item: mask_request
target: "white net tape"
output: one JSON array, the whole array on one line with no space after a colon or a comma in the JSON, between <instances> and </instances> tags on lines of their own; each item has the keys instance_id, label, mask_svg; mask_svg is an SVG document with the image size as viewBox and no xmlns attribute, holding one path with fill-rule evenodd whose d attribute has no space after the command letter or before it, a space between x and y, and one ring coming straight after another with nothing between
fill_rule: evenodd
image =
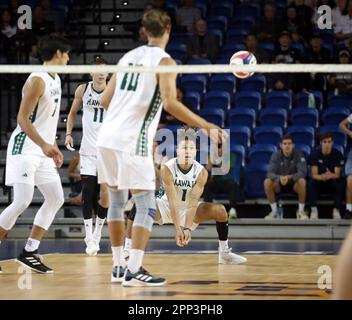
<instances>
[{"instance_id":1,"label":"white net tape","mask_svg":"<svg viewBox=\"0 0 352 320\"><path fill-rule=\"evenodd\" d=\"M348 64L276 64L261 64L259 65L246 65L242 66L222 65L189 65L167 66L150 67L144 66L130 66L126 67L115 65L69 65L65 66L55 65L0 65L0 73L20 73L43 72L50 72L64 74L72 74L95 73L101 72L116 73L134 72L139 73L180 73L184 74L189 73L221 73L244 72L273 73L345 73L352 72L352 65Z\"/></svg>"}]
</instances>

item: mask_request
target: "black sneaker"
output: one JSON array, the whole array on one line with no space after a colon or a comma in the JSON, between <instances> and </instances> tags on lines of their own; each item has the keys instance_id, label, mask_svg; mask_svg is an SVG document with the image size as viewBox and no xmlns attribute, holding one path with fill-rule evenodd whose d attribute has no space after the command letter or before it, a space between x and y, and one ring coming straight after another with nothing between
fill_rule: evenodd
<instances>
[{"instance_id":1,"label":"black sneaker","mask_svg":"<svg viewBox=\"0 0 352 320\"><path fill-rule=\"evenodd\" d=\"M122 283L124 279L124 275L126 270L126 267L116 266L114 266L112 270L111 281L111 282L116 283Z\"/></svg>"},{"instance_id":2,"label":"black sneaker","mask_svg":"<svg viewBox=\"0 0 352 320\"><path fill-rule=\"evenodd\" d=\"M166 284L166 279L152 276L143 268L139 268L141 269L137 272L133 274L127 269L125 275L124 280L122 283L123 286L130 287L135 287L156 286L162 286Z\"/></svg>"},{"instance_id":3,"label":"black sneaker","mask_svg":"<svg viewBox=\"0 0 352 320\"><path fill-rule=\"evenodd\" d=\"M2 273L2 269L0 265L0 273Z\"/></svg>"},{"instance_id":4,"label":"black sneaker","mask_svg":"<svg viewBox=\"0 0 352 320\"><path fill-rule=\"evenodd\" d=\"M347 210L346 210L344 215L343 218L344 219L352 219L352 212Z\"/></svg>"},{"instance_id":5,"label":"black sneaker","mask_svg":"<svg viewBox=\"0 0 352 320\"><path fill-rule=\"evenodd\" d=\"M45 274L54 272L53 270L42 263L42 258L37 252L37 250L33 252L28 252L23 249L22 253L20 254L16 260L19 263L27 267L36 272L41 273L45 273Z\"/></svg>"}]
</instances>

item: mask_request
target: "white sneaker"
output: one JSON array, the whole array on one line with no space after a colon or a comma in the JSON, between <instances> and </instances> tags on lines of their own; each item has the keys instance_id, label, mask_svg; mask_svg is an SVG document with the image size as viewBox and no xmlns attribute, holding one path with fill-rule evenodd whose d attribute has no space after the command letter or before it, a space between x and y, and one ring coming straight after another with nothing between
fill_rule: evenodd
<instances>
[{"instance_id":1,"label":"white sneaker","mask_svg":"<svg viewBox=\"0 0 352 320\"><path fill-rule=\"evenodd\" d=\"M235 208L232 208L230 209L228 215L229 213L229 218L236 219L237 219L237 212Z\"/></svg>"},{"instance_id":2,"label":"white sneaker","mask_svg":"<svg viewBox=\"0 0 352 320\"><path fill-rule=\"evenodd\" d=\"M268 215L263 218L266 220L281 219L282 219L282 217L278 211L274 212L275 211L271 211Z\"/></svg>"},{"instance_id":3,"label":"white sneaker","mask_svg":"<svg viewBox=\"0 0 352 320\"><path fill-rule=\"evenodd\" d=\"M339 211L334 209L333 212L333 219L339 219L337 220L341 219L341 216Z\"/></svg>"},{"instance_id":4,"label":"white sneaker","mask_svg":"<svg viewBox=\"0 0 352 320\"><path fill-rule=\"evenodd\" d=\"M130 253L130 249L126 248L124 248L123 251L123 256L126 261L130 260L129 259Z\"/></svg>"},{"instance_id":5,"label":"white sneaker","mask_svg":"<svg viewBox=\"0 0 352 320\"><path fill-rule=\"evenodd\" d=\"M222 251L219 248L219 256L218 263L221 264L241 264L247 261L247 259L246 258L239 255L235 254L231 252L233 250L230 248L228 248Z\"/></svg>"},{"instance_id":6,"label":"white sneaker","mask_svg":"<svg viewBox=\"0 0 352 320\"><path fill-rule=\"evenodd\" d=\"M91 256L95 256L97 254L98 250L96 243L94 239L95 238L86 238L85 240L86 246L86 250L85 250L87 255Z\"/></svg>"},{"instance_id":7,"label":"white sneaker","mask_svg":"<svg viewBox=\"0 0 352 320\"><path fill-rule=\"evenodd\" d=\"M308 220L309 218L306 213L307 212L301 212L298 210L297 209L296 216L298 220Z\"/></svg>"},{"instance_id":8,"label":"white sneaker","mask_svg":"<svg viewBox=\"0 0 352 320\"><path fill-rule=\"evenodd\" d=\"M318 212L317 210L312 210L311 212L310 219L313 220L317 220L319 219Z\"/></svg>"}]
</instances>

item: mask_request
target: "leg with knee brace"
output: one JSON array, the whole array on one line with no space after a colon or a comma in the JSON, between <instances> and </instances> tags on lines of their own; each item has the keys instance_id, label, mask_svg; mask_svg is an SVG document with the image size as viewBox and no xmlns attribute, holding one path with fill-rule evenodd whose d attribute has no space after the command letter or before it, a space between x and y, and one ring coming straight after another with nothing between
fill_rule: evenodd
<instances>
[{"instance_id":1,"label":"leg with knee brace","mask_svg":"<svg viewBox=\"0 0 352 320\"><path fill-rule=\"evenodd\" d=\"M133 227L142 227L150 231L151 231L153 225L156 212L156 203L155 198L154 191L146 191L133 195L136 208L136 213L134 219Z\"/></svg>"},{"instance_id":2,"label":"leg with knee brace","mask_svg":"<svg viewBox=\"0 0 352 320\"><path fill-rule=\"evenodd\" d=\"M11 230L14 225L17 219L24 211L30 204L33 198L34 186L29 184L18 184L16 183L13 188L14 192L14 196L13 201L0 215L0 227L6 230Z\"/></svg>"},{"instance_id":3,"label":"leg with knee brace","mask_svg":"<svg viewBox=\"0 0 352 320\"><path fill-rule=\"evenodd\" d=\"M128 191L126 190L114 190L110 188L109 189L109 206L107 216L107 220L108 222L115 221L125 221L124 214L124 208L126 203L128 199Z\"/></svg>"},{"instance_id":4,"label":"leg with knee brace","mask_svg":"<svg viewBox=\"0 0 352 320\"><path fill-rule=\"evenodd\" d=\"M98 188L97 177L95 176L91 176L86 175L82 176L82 206L83 216L85 220L87 219L91 219L92 217L92 212L95 208L97 204L97 196Z\"/></svg>"}]
</instances>

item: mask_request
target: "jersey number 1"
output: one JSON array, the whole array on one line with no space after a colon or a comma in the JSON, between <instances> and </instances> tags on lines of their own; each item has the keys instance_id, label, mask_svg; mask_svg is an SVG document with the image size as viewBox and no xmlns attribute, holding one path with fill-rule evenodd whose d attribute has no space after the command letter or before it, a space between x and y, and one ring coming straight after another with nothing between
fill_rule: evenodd
<instances>
[{"instance_id":1,"label":"jersey number 1","mask_svg":"<svg viewBox=\"0 0 352 320\"><path fill-rule=\"evenodd\" d=\"M185 201L186 199L187 189L182 189L182 201Z\"/></svg>"},{"instance_id":2,"label":"jersey number 1","mask_svg":"<svg viewBox=\"0 0 352 320\"><path fill-rule=\"evenodd\" d=\"M100 113L99 122L102 123L103 121L103 117L104 109L102 108L94 108L94 115L93 122L97 122L98 120L98 113L100 109Z\"/></svg>"}]
</instances>

